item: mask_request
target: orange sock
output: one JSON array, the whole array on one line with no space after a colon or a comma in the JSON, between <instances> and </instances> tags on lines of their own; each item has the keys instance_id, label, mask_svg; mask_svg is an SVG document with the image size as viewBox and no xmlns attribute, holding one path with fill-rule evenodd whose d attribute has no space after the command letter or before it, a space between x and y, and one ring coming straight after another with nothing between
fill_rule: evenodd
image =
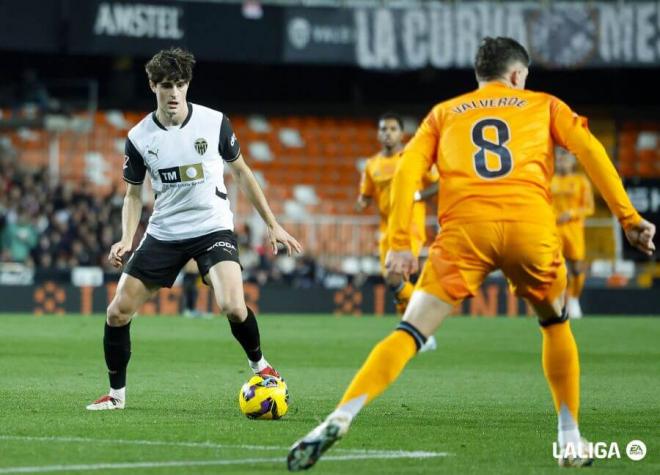
<instances>
[{"instance_id":1,"label":"orange sock","mask_svg":"<svg viewBox=\"0 0 660 475\"><path fill-rule=\"evenodd\" d=\"M414 357L417 351L415 339L407 331L396 330L374 347L367 359L353 379L341 400L340 406L357 398L366 396L365 405L379 395L398 378L408 361Z\"/></svg>"},{"instance_id":2,"label":"orange sock","mask_svg":"<svg viewBox=\"0 0 660 475\"><path fill-rule=\"evenodd\" d=\"M397 291L395 296L398 301L405 302L407 303L410 299L412 295L414 289L414 285L408 281L404 281L400 289Z\"/></svg>"},{"instance_id":3,"label":"orange sock","mask_svg":"<svg viewBox=\"0 0 660 475\"><path fill-rule=\"evenodd\" d=\"M570 297L579 298L582 292L584 285L586 277L585 273L583 271L577 275L572 277Z\"/></svg>"},{"instance_id":4,"label":"orange sock","mask_svg":"<svg viewBox=\"0 0 660 475\"><path fill-rule=\"evenodd\" d=\"M566 293L568 298L570 298L574 297L573 293L575 280L575 276L569 272L567 278L567 282Z\"/></svg>"},{"instance_id":5,"label":"orange sock","mask_svg":"<svg viewBox=\"0 0 660 475\"><path fill-rule=\"evenodd\" d=\"M571 330L569 322L564 322L541 327L543 336L543 349L542 360L544 372L552 393L555 407L558 415L563 405L567 408L576 424L578 420L580 372L577 346Z\"/></svg>"}]
</instances>

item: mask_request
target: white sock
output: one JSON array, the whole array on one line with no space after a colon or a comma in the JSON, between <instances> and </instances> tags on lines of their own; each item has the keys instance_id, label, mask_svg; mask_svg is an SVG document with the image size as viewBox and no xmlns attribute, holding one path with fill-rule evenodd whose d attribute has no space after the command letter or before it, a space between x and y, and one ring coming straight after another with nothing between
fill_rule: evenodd
<instances>
[{"instance_id":1,"label":"white sock","mask_svg":"<svg viewBox=\"0 0 660 475\"><path fill-rule=\"evenodd\" d=\"M125 395L126 387L122 387L124 388L116 389L110 388L109 395L111 397L118 400L125 401Z\"/></svg>"},{"instance_id":2,"label":"white sock","mask_svg":"<svg viewBox=\"0 0 660 475\"><path fill-rule=\"evenodd\" d=\"M431 336L427 338L426 342L420 347L419 352L421 353L434 350L437 349L437 342L434 336L432 334Z\"/></svg>"},{"instance_id":3,"label":"white sock","mask_svg":"<svg viewBox=\"0 0 660 475\"><path fill-rule=\"evenodd\" d=\"M573 447L578 448L581 440L581 438L577 423L573 418L565 404L562 404L558 416L558 442L560 447L564 447L569 443L573 444Z\"/></svg>"},{"instance_id":4,"label":"white sock","mask_svg":"<svg viewBox=\"0 0 660 475\"><path fill-rule=\"evenodd\" d=\"M348 401L342 405L337 408L331 415L336 415L349 416L350 420L354 418L364 406L367 399L367 395L366 394L357 397Z\"/></svg>"},{"instance_id":5,"label":"white sock","mask_svg":"<svg viewBox=\"0 0 660 475\"><path fill-rule=\"evenodd\" d=\"M248 362L251 369L252 369L255 374L265 369L270 366L266 359L262 356L262 357L258 362L254 362L248 359Z\"/></svg>"}]
</instances>

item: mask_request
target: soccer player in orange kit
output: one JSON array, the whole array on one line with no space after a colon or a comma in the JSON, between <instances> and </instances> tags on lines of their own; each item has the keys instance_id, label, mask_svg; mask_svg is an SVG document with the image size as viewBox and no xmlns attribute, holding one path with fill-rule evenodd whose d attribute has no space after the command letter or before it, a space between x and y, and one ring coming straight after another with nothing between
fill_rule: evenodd
<instances>
[{"instance_id":1,"label":"soccer player in orange kit","mask_svg":"<svg viewBox=\"0 0 660 475\"><path fill-rule=\"evenodd\" d=\"M459 302L474 294L490 271L501 268L516 294L528 300L537 313L543 338L542 363L558 417L558 442L561 449L560 466L586 466L592 463L578 427L579 389L580 374L577 348L564 307L566 272L551 202L550 183L554 168L554 146L561 145L576 155L623 228L630 243L648 256L654 252L655 226L641 218L633 207L601 143L589 131L586 120L573 112L564 102L549 94L524 90L530 57L524 47L511 38L484 38L477 53L474 66L479 89L435 105L406 147L392 185L392 208L388 226L391 249L385 262L389 270L407 275L416 271L418 264L410 249L410 223L414 189L421 176L435 163L440 173L439 218L442 229L433 244L404 317L394 332L377 344L350 384L337 408L319 425L292 446L286 462L292 472L312 467L323 453L347 432L353 419L362 408L395 381L407 363Z\"/></svg>"},{"instance_id":2,"label":"soccer player in orange kit","mask_svg":"<svg viewBox=\"0 0 660 475\"><path fill-rule=\"evenodd\" d=\"M403 148L402 142L404 133L402 118L397 114L388 111L380 117L378 123L378 139L382 147L379 153L368 159L360 181L360 193L356 203L356 210L362 212L374 201L377 206L380 218L380 226L379 251L382 273L387 285L395 295L395 300L398 313L403 314L411 296L414 285L399 273L388 272L385 266L385 260L389 247L389 238L387 232L387 223L390 210L390 194L392 181L396 167L401 157L400 153ZM413 205L413 215L410 226L411 238L411 249L415 257L419 256L420 251L426 240L426 206L421 198ZM426 173L422 180L421 186L425 197L430 195L425 188L437 182L438 177L434 167L430 172Z\"/></svg>"},{"instance_id":3,"label":"soccer player in orange kit","mask_svg":"<svg viewBox=\"0 0 660 475\"><path fill-rule=\"evenodd\" d=\"M567 299L566 306L569 317L575 319L583 317L579 300L585 281L584 259L586 254L585 249L585 233L584 224L585 218L594 212L594 200L591 185L587 178L582 174L575 171L575 157L566 150L558 147L556 151L556 172L551 183L552 200L557 218L557 227L562 244L562 253L565 259L568 270Z\"/></svg>"}]
</instances>

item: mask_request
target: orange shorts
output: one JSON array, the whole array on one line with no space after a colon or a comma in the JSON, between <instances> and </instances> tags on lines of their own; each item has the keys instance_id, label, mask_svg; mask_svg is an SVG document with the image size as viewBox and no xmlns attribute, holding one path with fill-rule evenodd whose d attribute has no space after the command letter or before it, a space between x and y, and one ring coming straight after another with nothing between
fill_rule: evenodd
<instances>
[{"instance_id":1,"label":"orange shorts","mask_svg":"<svg viewBox=\"0 0 660 475\"><path fill-rule=\"evenodd\" d=\"M547 225L518 222L476 222L463 224L448 224L441 230L431 247L416 289L429 293L448 303L456 305L466 298L474 295L488 274L497 269L501 269L507 278L512 289L516 295L535 301L553 302L566 288L566 267L561 252L561 244L554 222Z\"/></svg>"},{"instance_id":2,"label":"orange shorts","mask_svg":"<svg viewBox=\"0 0 660 475\"><path fill-rule=\"evenodd\" d=\"M559 226L558 227L558 232L561 239L563 255L565 259L573 261L583 261L586 255L585 246L584 224L581 222L570 222Z\"/></svg>"},{"instance_id":3,"label":"orange shorts","mask_svg":"<svg viewBox=\"0 0 660 475\"><path fill-rule=\"evenodd\" d=\"M419 257L420 252L426 241L426 236L425 223L413 224L411 231L411 249L414 256ZM379 242L379 251L381 270L384 276L386 271L385 264L385 259L390 248L389 243L389 238L385 231L381 228L381 236Z\"/></svg>"}]
</instances>

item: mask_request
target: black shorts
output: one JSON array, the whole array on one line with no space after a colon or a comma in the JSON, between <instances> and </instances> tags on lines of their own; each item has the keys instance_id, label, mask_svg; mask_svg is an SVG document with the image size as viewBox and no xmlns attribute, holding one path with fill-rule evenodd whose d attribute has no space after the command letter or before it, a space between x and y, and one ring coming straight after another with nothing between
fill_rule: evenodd
<instances>
[{"instance_id":1,"label":"black shorts","mask_svg":"<svg viewBox=\"0 0 660 475\"><path fill-rule=\"evenodd\" d=\"M182 268L191 258L196 260L201 276L205 276L214 264L224 261L232 261L240 264L237 241L234 233L228 230L224 230L201 236L188 239L173 241L160 241L147 233L128 261L123 271L149 285L163 287L171 287Z\"/></svg>"}]
</instances>

